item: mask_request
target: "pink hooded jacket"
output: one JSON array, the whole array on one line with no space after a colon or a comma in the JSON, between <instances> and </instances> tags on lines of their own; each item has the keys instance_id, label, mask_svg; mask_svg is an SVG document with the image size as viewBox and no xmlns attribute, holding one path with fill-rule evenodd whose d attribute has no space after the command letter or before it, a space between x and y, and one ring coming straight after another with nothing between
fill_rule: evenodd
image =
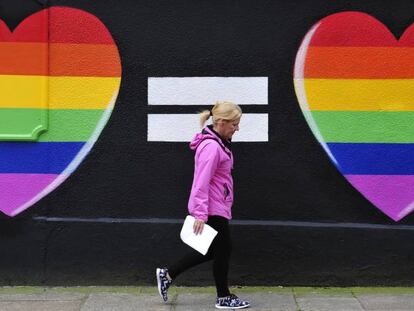
<instances>
[{"instance_id":1,"label":"pink hooded jacket","mask_svg":"<svg viewBox=\"0 0 414 311\"><path fill-rule=\"evenodd\" d=\"M188 204L189 213L196 218L206 222L209 216L215 215L230 219L232 218L231 211L233 200L233 181L231 173L233 166L233 156L231 150L225 146L220 137L208 126L203 129L202 133L198 133L193 139L190 144L190 148L196 151L195 156L195 165L193 182L190 196Z\"/></svg>"}]
</instances>

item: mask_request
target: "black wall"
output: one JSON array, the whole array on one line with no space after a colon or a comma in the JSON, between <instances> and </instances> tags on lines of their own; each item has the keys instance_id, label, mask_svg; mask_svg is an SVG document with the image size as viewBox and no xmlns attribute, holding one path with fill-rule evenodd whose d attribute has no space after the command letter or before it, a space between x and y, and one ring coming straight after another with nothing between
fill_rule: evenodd
<instances>
[{"instance_id":1,"label":"black wall","mask_svg":"<svg viewBox=\"0 0 414 311\"><path fill-rule=\"evenodd\" d=\"M116 284L131 285L154 284L154 269L179 257L187 249L179 240L180 223L138 223L145 218L184 219L193 170L193 154L186 143L163 143L147 142L147 113L193 113L204 107L148 107L147 102L147 78L170 76L265 76L269 78L269 106L245 106L244 112L269 113L269 143L235 143L233 148L235 157L235 201L233 212L235 220L255 220L276 221L254 225L232 224L234 248L230 278L233 285L414 285L414 225L414 214L395 224L366 200L346 181L329 160L311 133L297 103L292 80L294 59L302 38L313 24L325 16L341 11L354 10L365 12L384 22L398 38L414 20L414 2L406 0L385 1L247 1L180 0L168 1L107 0L103 1L50 0L48 4L69 6L85 10L99 17L111 32L119 48L123 68L120 93L112 116L92 151L67 181L49 195L16 218L0 215L0 285L103 285ZM42 1L2 0L0 4L0 16L12 29L27 16L43 7ZM177 280L177 284L196 285L213 284L209 264L205 264L195 273L188 273ZM79 218L97 219L102 217L114 219L112 223L96 222L81 222ZM38 217L78 218L78 220L52 222ZM354 223L363 225L341 225L337 223ZM390 226L376 227L368 224L381 224Z\"/></svg>"}]
</instances>

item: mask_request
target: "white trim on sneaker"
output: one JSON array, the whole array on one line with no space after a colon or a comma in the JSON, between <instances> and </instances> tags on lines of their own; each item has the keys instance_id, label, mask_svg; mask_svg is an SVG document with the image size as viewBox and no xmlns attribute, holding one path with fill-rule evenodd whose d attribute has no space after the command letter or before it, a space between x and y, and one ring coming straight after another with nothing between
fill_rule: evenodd
<instances>
[{"instance_id":1,"label":"white trim on sneaker","mask_svg":"<svg viewBox=\"0 0 414 311\"><path fill-rule=\"evenodd\" d=\"M161 285L161 281L162 283L160 275L161 270L162 269L158 268L156 270L156 276L158 288L158 291L162 299L165 301L163 295L162 296Z\"/></svg>"}]
</instances>

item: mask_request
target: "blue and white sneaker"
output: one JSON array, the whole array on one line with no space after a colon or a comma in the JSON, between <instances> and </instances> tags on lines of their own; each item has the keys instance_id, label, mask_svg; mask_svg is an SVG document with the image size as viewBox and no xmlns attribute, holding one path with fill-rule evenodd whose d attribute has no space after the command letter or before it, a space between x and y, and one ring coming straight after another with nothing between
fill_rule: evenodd
<instances>
[{"instance_id":1,"label":"blue and white sneaker","mask_svg":"<svg viewBox=\"0 0 414 311\"><path fill-rule=\"evenodd\" d=\"M236 295L232 294L230 296L222 297L217 297L215 307L219 309L241 309L250 307L250 303L248 301L244 301L239 298Z\"/></svg>"},{"instance_id":2,"label":"blue and white sneaker","mask_svg":"<svg viewBox=\"0 0 414 311\"><path fill-rule=\"evenodd\" d=\"M156 275L158 287L158 290L160 295L164 301L165 302L167 302L168 298L167 293L168 289L170 286L172 282L173 281L168 280L167 275L168 269L158 268L156 270Z\"/></svg>"}]
</instances>

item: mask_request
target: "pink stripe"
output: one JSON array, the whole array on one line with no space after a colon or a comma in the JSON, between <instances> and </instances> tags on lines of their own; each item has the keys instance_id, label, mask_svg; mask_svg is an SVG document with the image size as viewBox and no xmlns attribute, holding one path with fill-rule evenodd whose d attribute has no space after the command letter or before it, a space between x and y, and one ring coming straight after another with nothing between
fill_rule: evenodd
<instances>
[{"instance_id":1,"label":"pink stripe","mask_svg":"<svg viewBox=\"0 0 414 311\"><path fill-rule=\"evenodd\" d=\"M15 211L21 208L26 203L31 200L43 190L60 175L54 174L0 174L0 188L5 190L0 197L0 210L9 216L13 216Z\"/></svg>"},{"instance_id":2,"label":"pink stripe","mask_svg":"<svg viewBox=\"0 0 414 311\"><path fill-rule=\"evenodd\" d=\"M396 221L399 220L414 210L414 175L345 175L348 181L372 203L384 213Z\"/></svg>"}]
</instances>

